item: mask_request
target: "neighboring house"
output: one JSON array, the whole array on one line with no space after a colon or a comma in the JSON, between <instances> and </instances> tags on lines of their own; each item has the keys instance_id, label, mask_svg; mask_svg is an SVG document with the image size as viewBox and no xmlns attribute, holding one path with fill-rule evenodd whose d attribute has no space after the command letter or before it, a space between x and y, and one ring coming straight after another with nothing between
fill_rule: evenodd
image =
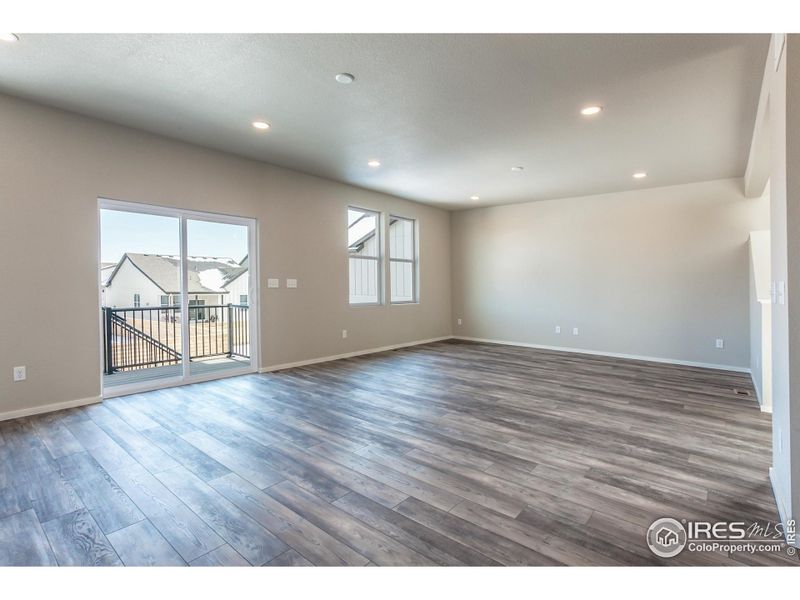
<instances>
[{"instance_id":1,"label":"neighboring house","mask_svg":"<svg viewBox=\"0 0 800 600\"><path fill-rule=\"evenodd\" d=\"M250 301L249 294L249 257L246 255L238 265L244 268L236 275L227 280L223 287L229 292L228 301L233 304L248 305Z\"/></svg>"},{"instance_id":2,"label":"neighboring house","mask_svg":"<svg viewBox=\"0 0 800 600\"><path fill-rule=\"evenodd\" d=\"M180 306L180 260L177 256L126 253L108 277L104 291L105 306L117 308L151 308ZM247 256L240 263L228 258L195 256L188 259L188 283L189 307L195 307L247 303L247 292L249 281ZM206 319L206 310L198 308L190 310L190 318ZM157 311L153 311L152 318L158 318Z\"/></svg>"},{"instance_id":3,"label":"neighboring house","mask_svg":"<svg viewBox=\"0 0 800 600\"><path fill-rule=\"evenodd\" d=\"M102 262L100 268L100 277L102 286L106 286L109 279L114 270L118 263L116 262Z\"/></svg>"},{"instance_id":4,"label":"neighboring house","mask_svg":"<svg viewBox=\"0 0 800 600\"><path fill-rule=\"evenodd\" d=\"M106 307L106 288L108 280L116 267L118 263L114 262L101 262L100 269L100 278L102 301L102 305Z\"/></svg>"}]
</instances>

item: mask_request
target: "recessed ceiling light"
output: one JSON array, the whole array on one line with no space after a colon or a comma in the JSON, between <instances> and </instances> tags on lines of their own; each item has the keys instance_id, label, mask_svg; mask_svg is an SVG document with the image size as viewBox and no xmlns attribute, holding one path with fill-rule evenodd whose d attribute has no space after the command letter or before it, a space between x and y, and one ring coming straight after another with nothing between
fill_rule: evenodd
<instances>
[{"instance_id":1,"label":"recessed ceiling light","mask_svg":"<svg viewBox=\"0 0 800 600\"><path fill-rule=\"evenodd\" d=\"M522 166L513 166L512 168L511 166L511 171L518 172L520 172L524 170L524 167Z\"/></svg>"},{"instance_id":2,"label":"recessed ceiling light","mask_svg":"<svg viewBox=\"0 0 800 600\"><path fill-rule=\"evenodd\" d=\"M12 33L0 33L0 41L9 42L15 42L19 40L19 38L16 34Z\"/></svg>"},{"instance_id":3,"label":"recessed ceiling light","mask_svg":"<svg viewBox=\"0 0 800 600\"><path fill-rule=\"evenodd\" d=\"M368 166L375 168L380 167L381 165L380 161L376 160L371 160L367 162Z\"/></svg>"},{"instance_id":4,"label":"recessed ceiling light","mask_svg":"<svg viewBox=\"0 0 800 600\"><path fill-rule=\"evenodd\" d=\"M595 115L599 113L603 110L603 106L589 106L584 108L580 111L582 115L587 116Z\"/></svg>"},{"instance_id":5,"label":"recessed ceiling light","mask_svg":"<svg viewBox=\"0 0 800 600\"><path fill-rule=\"evenodd\" d=\"M641 179L647 177L647 173L645 172L638 172L633 174L633 178L637 179Z\"/></svg>"},{"instance_id":6,"label":"recessed ceiling light","mask_svg":"<svg viewBox=\"0 0 800 600\"><path fill-rule=\"evenodd\" d=\"M478 195L472 195L471 197L470 195L470 200L474 201L478 201L480 199Z\"/></svg>"},{"instance_id":7,"label":"recessed ceiling light","mask_svg":"<svg viewBox=\"0 0 800 600\"><path fill-rule=\"evenodd\" d=\"M344 72L343 73L339 73L335 76L335 80L342 84L348 84L352 83L355 79L354 75Z\"/></svg>"},{"instance_id":8,"label":"recessed ceiling light","mask_svg":"<svg viewBox=\"0 0 800 600\"><path fill-rule=\"evenodd\" d=\"M264 121L255 121L251 123L253 127L260 130L266 130L270 128L270 124Z\"/></svg>"}]
</instances>

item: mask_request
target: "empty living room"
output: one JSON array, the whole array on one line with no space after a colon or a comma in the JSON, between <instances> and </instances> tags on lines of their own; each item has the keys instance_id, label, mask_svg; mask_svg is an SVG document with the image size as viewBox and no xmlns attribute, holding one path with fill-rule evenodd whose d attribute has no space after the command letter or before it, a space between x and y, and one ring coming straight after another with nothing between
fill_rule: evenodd
<instances>
[{"instance_id":1,"label":"empty living room","mask_svg":"<svg viewBox=\"0 0 800 600\"><path fill-rule=\"evenodd\" d=\"M679 3L666 21L592 21L592 3L568 3L542 18L521 5L515 14L509 2L453 18L456 4L411 3L397 21L389 7L358 19L357 3L272 8L234 1L230 7L146 2L132 12L84 21L89 12L52 4L53 17L27 3L12 9L0 35L0 574L11 597L48 584L52 594L141 587L205 597L268 589L270 593L407 597L411 593L512 594L516 585L573 585L593 594L605 582L617 592L640 597L639 586L619 592L620 567L658 595L666 573L701 580L708 567L736 567L725 584L758 593L755 566L800 567L795 519L800 514L800 35L793 15L776 5L771 22L730 14L731 23L715 23L714 12ZM312 567L412 567L411 569L314 569ZM56 569L55 567L152 567L147 569Z\"/></svg>"}]
</instances>

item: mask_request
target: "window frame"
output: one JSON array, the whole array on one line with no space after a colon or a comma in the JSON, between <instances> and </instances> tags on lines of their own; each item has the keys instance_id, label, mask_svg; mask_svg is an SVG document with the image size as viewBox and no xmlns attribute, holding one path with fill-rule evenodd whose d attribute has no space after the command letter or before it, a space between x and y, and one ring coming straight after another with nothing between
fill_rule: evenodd
<instances>
[{"instance_id":1,"label":"window frame","mask_svg":"<svg viewBox=\"0 0 800 600\"><path fill-rule=\"evenodd\" d=\"M388 279L389 290L388 295L389 303L393 305L415 304L419 304L419 292L418 269L419 256L418 245L418 222L416 218L405 217L394 214L389 214L387 235L389 246L387 253L389 265L388 270L390 275ZM411 222L413 258L409 259L392 258L391 253L391 243L390 232L392 220L399 220ZM393 262L411 264L412 268L412 274L411 278L412 286L412 300L392 300L393 291L391 277L391 266Z\"/></svg>"},{"instance_id":2,"label":"window frame","mask_svg":"<svg viewBox=\"0 0 800 600\"><path fill-rule=\"evenodd\" d=\"M384 221L382 212L378 210L352 205L346 206L346 217L350 210L358 211L370 215L374 215L376 219L375 232L376 242L375 240L376 256L371 256L355 255L350 252L349 239L349 230L357 221L351 224L347 221L346 235L348 236L347 254L348 262L348 268L347 272L348 280L348 289L347 298L348 306L358 307L369 306L380 306L384 304L384 288L385 288L383 263L384 257L382 226ZM350 277L350 259L366 261L374 261L376 264L376 292L377 300L372 302L351 302L349 285Z\"/></svg>"},{"instance_id":3,"label":"window frame","mask_svg":"<svg viewBox=\"0 0 800 600\"><path fill-rule=\"evenodd\" d=\"M133 296L133 308L140 308L141 306L141 294L139 293L134 293Z\"/></svg>"}]
</instances>

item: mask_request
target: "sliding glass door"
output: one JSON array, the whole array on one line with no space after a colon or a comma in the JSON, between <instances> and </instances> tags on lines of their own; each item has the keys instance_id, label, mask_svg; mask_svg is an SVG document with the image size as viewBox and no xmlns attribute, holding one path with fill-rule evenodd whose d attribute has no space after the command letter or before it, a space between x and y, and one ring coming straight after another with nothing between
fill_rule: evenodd
<instances>
[{"instance_id":1,"label":"sliding glass door","mask_svg":"<svg viewBox=\"0 0 800 600\"><path fill-rule=\"evenodd\" d=\"M99 267L104 395L108 396L254 371L257 364L257 285L256 222L250 219L105 200L100 200L100 263Z\"/></svg>"}]
</instances>

